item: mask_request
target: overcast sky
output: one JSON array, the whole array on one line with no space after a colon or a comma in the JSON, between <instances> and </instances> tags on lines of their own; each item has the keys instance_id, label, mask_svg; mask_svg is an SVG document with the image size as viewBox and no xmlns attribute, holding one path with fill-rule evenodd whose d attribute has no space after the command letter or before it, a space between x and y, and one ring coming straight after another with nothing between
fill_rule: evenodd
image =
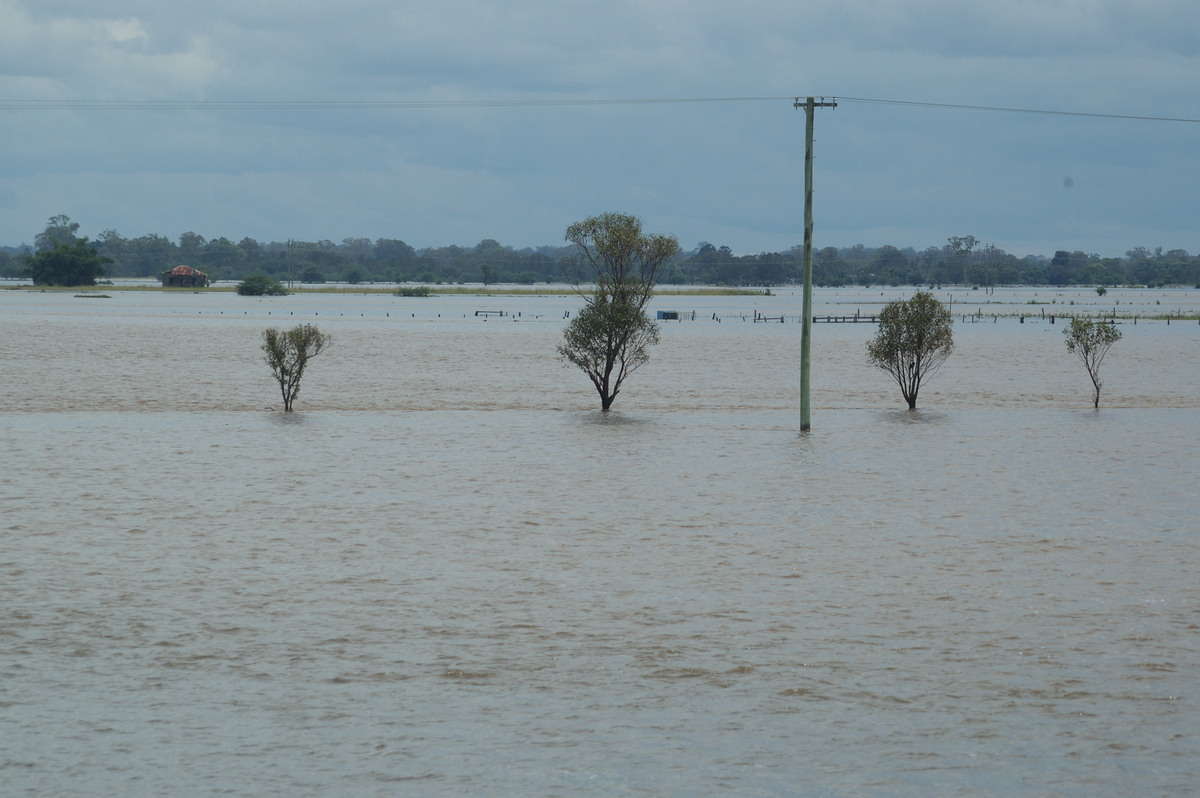
<instances>
[{"instance_id":1,"label":"overcast sky","mask_svg":"<svg viewBox=\"0 0 1200 798\"><path fill-rule=\"evenodd\" d=\"M240 240L399 238L415 246L472 245L488 237L518 248L559 243L568 223L609 210L637 214L651 232L675 234L686 250L703 240L742 253L783 250L803 241L804 116L791 97L838 96L838 107L816 112L815 246L937 246L964 234L1020 255L1079 249L1110 256L1141 246L1200 251L1200 124L862 102L866 99L1200 120L1200 4L1193 0L607 0L422 0L0 0L0 245L28 244L54 214L67 214L92 238L110 228L127 237L189 233ZM723 102L606 103L617 100L716 100ZM301 108L253 107L295 101Z\"/></svg>"}]
</instances>

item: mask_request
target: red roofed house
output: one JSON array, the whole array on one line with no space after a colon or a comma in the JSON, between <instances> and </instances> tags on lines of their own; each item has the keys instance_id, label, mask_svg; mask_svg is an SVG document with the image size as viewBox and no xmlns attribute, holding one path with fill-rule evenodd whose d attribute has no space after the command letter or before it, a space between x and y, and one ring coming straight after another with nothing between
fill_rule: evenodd
<instances>
[{"instance_id":1,"label":"red roofed house","mask_svg":"<svg viewBox=\"0 0 1200 798\"><path fill-rule=\"evenodd\" d=\"M206 287L208 283L208 275L187 265L181 265L162 273L161 278L163 287Z\"/></svg>"}]
</instances>

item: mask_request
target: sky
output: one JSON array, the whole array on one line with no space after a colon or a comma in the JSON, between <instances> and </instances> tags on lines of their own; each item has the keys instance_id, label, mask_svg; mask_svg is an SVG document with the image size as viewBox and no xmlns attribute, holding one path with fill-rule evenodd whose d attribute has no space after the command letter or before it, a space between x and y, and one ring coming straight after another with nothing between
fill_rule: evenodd
<instances>
[{"instance_id":1,"label":"sky","mask_svg":"<svg viewBox=\"0 0 1200 798\"><path fill-rule=\"evenodd\" d=\"M811 95L838 102L815 112L814 246L942 246L949 237L970 235L1019 256L1073 250L1118 257L1136 246L1200 252L1200 7L1194 0L666 0L438 0L172 0L0 0L0 245L30 244L52 216L66 214L93 238L110 229L128 238L149 234L272 241L398 238L417 248L495 241L518 248L560 244L568 224L607 211L636 214L649 232L675 235L686 251L705 241L744 254L785 250L803 241L805 115L792 101Z\"/></svg>"}]
</instances>

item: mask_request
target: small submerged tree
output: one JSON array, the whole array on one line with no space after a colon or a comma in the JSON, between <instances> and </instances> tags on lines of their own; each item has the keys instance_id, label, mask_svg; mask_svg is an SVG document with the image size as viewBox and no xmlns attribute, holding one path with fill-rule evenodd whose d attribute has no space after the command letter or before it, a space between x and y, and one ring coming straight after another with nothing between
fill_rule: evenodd
<instances>
[{"instance_id":1,"label":"small submerged tree","mask_svg":"<svg viewBox=\"0 0 1200 798\"><path fill-rule=\"evenodd\" d=\"M280 387L285 412L291 412L300 387L300 382L309 361L327 348L332 340L330 336L320 332L315 325L303 324L285 331L270 327L264 331L262 348L265 359Z\"/></svg>"},{"instance_id":2,"label":"small submerged tree","mask_svg":"<svg viewBox=\"0 0 1200 798\"><path fill-rule=\"evenodd\" d=\"M567 326L559 352L562 357L585 372L593 384L600 398L602 411L608 411L619 392L626 377L649 360L648 348L659 343L659 331L657 323L651 320L646 312L632 303L599 294L589 300L585 306Z\"/></svg>"},{"instance_id":3,"label":"small submerged tree","mask_svg":"<svg viewBox=\"0 0 1200 798\"><path fill-rule=\"evenodd\" d=\"M1071 319L1070 325L1064 332L1068 351L1074 354L1083 362L1094 386L1093 399L1094 408L1098 409L1102 382L1099 376L1099 367L1113 344L1121 338L1122 334L1111 321L1097 321L1075 317Z\"/></svg>"},{"instance_id":4,"label":"small submerged tree","mask_svg":"<svg viewBox=\"0 0 1200 798\"><path fill-rule=\"evenodd\" d=\"M237 294L247 296L283 296L288 294L287 290L278 279L263 273L257 273L246 276L236 287Z\"/></svg>"},{"instance_id":5,"label":"small submerged tree","mask_svg":"<svg viewBox=\"0 0 1200 798\"><path fill-rule=\"evenodd\" d=\"M949 310L930 293L921 291L908 300L899 300L888 303L880 313L878 333L867 347L868 360L874 365L888 372L897 382L910 410L914 411L921 386L938 371L953 350L952 316Z\"/></svg>"},{"instance_id":6,"label":"small submerged tree","mask_svg":"<svg viewBox=\"0 0 1200 798\"><path fill-rule=\"evenodd\" d=\"M630 215L606 213L571 225L564 238L575 245L596 273L596 288L585 300L585 306L568 324L558 351L563 359L584 371L592 382L600 398L602 411L608 411L627 377L649 359L647 349L659 342L658 325L648 317L645 307L651 297L659 270L680 249L675 237L643 234L640 220Z\"/></svg>"}]
</instances>

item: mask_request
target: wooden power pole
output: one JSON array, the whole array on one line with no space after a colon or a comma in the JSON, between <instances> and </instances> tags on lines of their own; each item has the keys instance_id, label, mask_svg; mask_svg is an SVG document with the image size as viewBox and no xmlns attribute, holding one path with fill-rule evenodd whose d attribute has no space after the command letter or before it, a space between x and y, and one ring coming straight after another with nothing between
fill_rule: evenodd
<instances>
[{"instance_id":1,"label":"wooden power pole","mask_svg":"<svg viewBox=\"0 0 1200 798\"><path fill-rule=\"evenodd\" d=\"M812 251L813 219L812 210L813 188L812 174L813 166L814 110L819 107L837 108L836 99L827 100L823 96L819 102L811 96L802 102L799 97L795 99L794 108L804 108L806 117L805 190L805 209L803 251L803 280L804 284L803 299L801 348L801 431L808 431L811 426L810 374L812 308Z\"/></svg>"}]
</instances>

